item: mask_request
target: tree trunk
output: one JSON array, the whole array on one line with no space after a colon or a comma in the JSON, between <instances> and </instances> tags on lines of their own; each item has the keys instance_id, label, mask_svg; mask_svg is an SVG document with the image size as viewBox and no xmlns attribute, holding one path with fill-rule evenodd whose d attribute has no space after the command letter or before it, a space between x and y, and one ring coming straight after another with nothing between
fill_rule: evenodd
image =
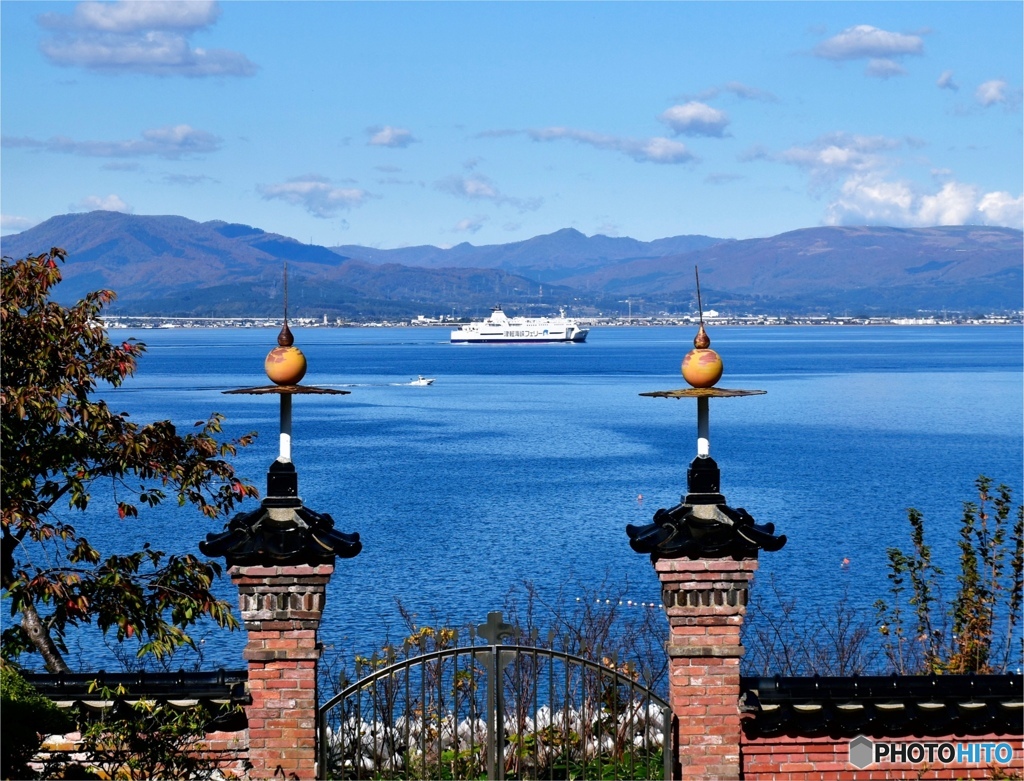
<instances>
[{"instance_id":1,"label":"tree trunk","mask_svg":"<svg viewBox=\"0 0 1024 781\"><path fill-rule=\"evenodd\" d=\"M31 641L43 658L47 671L53 674L64 672L68 673L72 672L57 648L34 606L30 604L25 604L22 609L22 617L21 626L28 635Z\"/></svg>"}]
</instances>

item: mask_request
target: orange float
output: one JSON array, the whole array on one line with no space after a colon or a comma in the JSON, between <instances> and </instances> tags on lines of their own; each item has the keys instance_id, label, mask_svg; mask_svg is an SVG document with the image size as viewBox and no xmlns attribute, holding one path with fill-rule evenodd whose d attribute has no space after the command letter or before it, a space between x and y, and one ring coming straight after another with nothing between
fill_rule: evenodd
<instances>
[{"instance_id":1,"label":"orange float","mask_svg":"<svg viewBox=\"0 0 1024 781\"><path fill-rule=\"evenodd\" d=\"M294 339L286 322L278 337L278 347L274 348L267 356L265 362L265 371L269 379L277 385L286 386L298 384L306 373L307 361L301 350L293 346Z\"/></svg>"},{"instance_id":2,"label":"orange float","mask_svg":"<svg viewBox=\"0 0 1024 781\"><path fill-rule=\"evenodd\" d=\"M694 349L687 353L681 363L681 373L687 383L696 388L711 388L719 381L723 373L723 363L718 353L710 349L710 339L706 333L702 322L694 341Z\"/></svg>"}]
</instances>

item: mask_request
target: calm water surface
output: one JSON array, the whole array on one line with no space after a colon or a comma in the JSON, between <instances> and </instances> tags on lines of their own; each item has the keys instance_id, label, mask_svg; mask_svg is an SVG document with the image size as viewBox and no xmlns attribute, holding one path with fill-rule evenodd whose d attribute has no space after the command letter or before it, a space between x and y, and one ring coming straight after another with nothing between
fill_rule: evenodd
<instances>
[{"instance_id":1,"label":"calm water surface","mask_svg":"<svg viewBox=\"0 0 1024 781\"><path fill-rule=\"evenodd\" d=\"M334 516L338 529L360 532L365 550L355 559L340 562L329 588L323 642L363 650L375 647L386 631L400 636L394 598L424 617L436 612L457 623L479 619L500 606L509 587L525 578L552 592L571 575L593 587L607 579L610 594L626 582L635 602L656 602L659 586L647 559L629 550L624 526L648 521L658 507L672 507L685 491L685 468L696 452L695 401L640 397L642 392L680 388L679 361L692 345L692 328L597 328L584 345L449 345L447 329L296 329L296 339L310 363L305 383L347 388L348 397L296 397L293 453L305 505ZM979 473L1008 484L1022 496L1022 330L1017 327L715 327L709 334L726 363L721 387L766 389L766 396L711 400L711 452L722 469L722 487L730 506L746 508L759 521L772 521L790 540L781 552L762 555L758 583L773 578L778 589L805 609L827 608L845 591L864 612L885 590L886 547L909 547L905 511L913 505L924 513L936 558L955 566L958 519ZM113 339L134 335L149 345L136 377L106 398L140 422L168 418L185 427L215 410L226 414L229 435L258 430L260 438L238 458L239 470L264 490L266 469L277 455L277 397L222 396L223 389L266 383L261 364L277 333L260 329L112 331ZM207 532L220 528L191 511L160 507L147 522L119 522L97 512L79 527L107 547L127 550L150 538L157 548L194 551ZM244 635L210 632L205 647L206 665L240 666ZM80 644L82 656L101 661L107 652L91 639ZM407 386L418 373L437 378L432 387ZM226 579L221 592L234 601L234 589Z\"/></svg>"}]
</instances>

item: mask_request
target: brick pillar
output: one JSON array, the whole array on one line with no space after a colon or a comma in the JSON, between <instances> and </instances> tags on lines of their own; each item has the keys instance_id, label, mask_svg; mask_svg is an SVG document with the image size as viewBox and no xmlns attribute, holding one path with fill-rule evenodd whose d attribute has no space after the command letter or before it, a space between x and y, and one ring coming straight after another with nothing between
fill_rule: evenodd
<instances>
[{"instance_id":1,"label":"brick pillar","mask_svg":"<svg viewBox=\"0 0 1024 781\"><path fill-rule=\"evenodd\" d=\"M655 560L654 565L662 587L662 597L669 621L670 632L668 644L670 705L677 722L673 778L696 779L738 779L740 775L740 661L743 651L740 635L746 609L749 583L758 565L757 558L733 559L677 558Z\"/></svg>"},{"instance_id":2,"label":"brick pillar","mask_svg":"<svg viewBox=\"0 0 1024 781\"><path fill-rule=\"evenodd\" d=\"M240 611L249 637L244 656L248 663L248 686L253 702L248 708L250 779L316 779L317 690L316 686L317 662L321 654L317 635L325 600L325 587L334 569L334 564L301 565L231 566L228 571L239 590Z\"/></svg>"}]
</instances>

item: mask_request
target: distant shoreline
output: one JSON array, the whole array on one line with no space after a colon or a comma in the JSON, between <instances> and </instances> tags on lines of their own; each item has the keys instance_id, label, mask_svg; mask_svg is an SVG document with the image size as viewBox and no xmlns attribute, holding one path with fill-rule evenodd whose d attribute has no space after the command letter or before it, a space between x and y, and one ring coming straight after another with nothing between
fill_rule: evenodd
<instances>
[{"instance_id":1,"label":"distant shoreline","mask_svg":"<svg viewBox=\"0 0 1024 781\"><path fill-rule=\"evenodd\" d=\"M894 326L898 327L995 325L1018 326L1024 324L1024 312L1010 315L995 315L981 318L837 317L798 316L788 317L755 316L706 318L705 323L710 326L754 327L777 326ZM104 325L109 329L243 328L280 329L282 318L227 318L199 317L128 316L107 318ZM289 318L289 324L302 328L456 328L468 320L418 320L357 322L339 321L332 322L310 318ZM693 327L699 323L698 317L686 318L577 318L581 325L592 327L630 327L635 328L658 327Z\"/></svg>"}]
</instances>

